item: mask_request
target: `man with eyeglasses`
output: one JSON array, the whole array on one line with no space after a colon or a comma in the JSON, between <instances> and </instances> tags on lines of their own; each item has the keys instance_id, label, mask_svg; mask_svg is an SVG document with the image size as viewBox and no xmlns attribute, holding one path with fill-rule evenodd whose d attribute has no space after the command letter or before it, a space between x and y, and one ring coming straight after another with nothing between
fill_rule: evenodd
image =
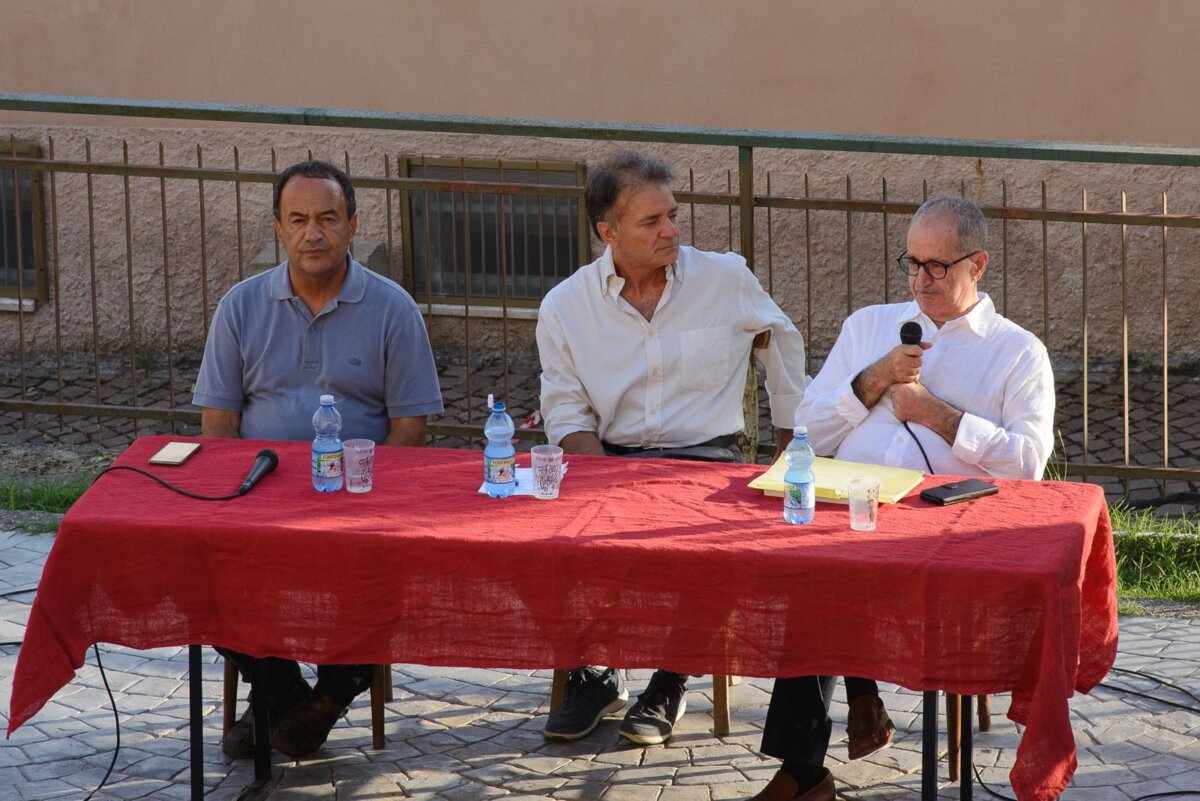
<instances>
[{"instance_id":1,"label":"man with eyeglasses","mask_svg":"<svg viewBox=\"0 0 1200 801\"><path fill-rule=\"evenodd\" d=\"M976 288L988 265L985 218L975 203L947 195L926 201L915 213L907 233L907 249L896 261L907 277L913 301L862 308L848 317L834 346L796 411L796 425L805 425L815 453L845 460L927 470L932 473L1040 479L1053 444L1054 383L1047 350L1037 337L997 313L991 299ZM806 676L775 681L760 750L784 761L780 770L754 801L833 801L836 787L823 763L832 730L829 708L836 677ZM872 680L846 677L849 757L854 760L890 745L894 728ZM920 344L898 344L901 325L919 324L922 334Z\"/></svg>"}]
</instances>

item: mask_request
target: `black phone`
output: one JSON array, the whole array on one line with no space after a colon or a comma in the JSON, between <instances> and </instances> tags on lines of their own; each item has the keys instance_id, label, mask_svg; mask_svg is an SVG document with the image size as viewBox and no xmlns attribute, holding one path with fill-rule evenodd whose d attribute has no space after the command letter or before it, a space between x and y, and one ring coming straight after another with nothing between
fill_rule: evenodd
<instances>
[{"instance_id":1,"label":"black phone","mask_svg":"<svg viewBox=\"0 0 1200 801\"><path fill-rule=\"evenodd\" d=\"M921 498L939 505L948 505L998 493L999 489L997 485L978 479L971 478L949 483L922 490L920 494Z\"/></svg>"}]
</instances>

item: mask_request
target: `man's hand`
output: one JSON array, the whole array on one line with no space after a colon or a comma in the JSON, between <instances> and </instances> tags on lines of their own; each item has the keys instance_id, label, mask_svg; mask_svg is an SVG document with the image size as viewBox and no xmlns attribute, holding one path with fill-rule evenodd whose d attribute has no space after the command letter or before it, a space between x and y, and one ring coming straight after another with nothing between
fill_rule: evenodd
<instances>
[{"instance_id":1,"label":"man's hand","mask_svg":"<svg viewBox=\"0 0 1200 801\"><path fill-rule=\"evenodd\" d=\"M890 398L896 418L904 422L917 422L938 434L949 444L953 444L962 415L961 411L939 399L918 381L906 383L895 383L889 387L886 394Z\"/></svg>"},{"instance_id":2,"label":"man's hand","mask_svg":"<svg viewBox=\"0 0 1200 801\"><path fill-rule=\"evenodd\" d=\"M389 418L389 431L384 440L381 444L414 447L421 447L425 446L427 419L424 415L409 417Z\"/></svg>"},{"instance_id":3,"label":"man's hand","mask_svg":"<svg viewBox=\"0 0 1200 801\"><path fill-rule=\"evenodd\" d=\"M927 341L913 345L898 344L886 354L863 370L852 382L852 388L859 400L868 408L872 408L892 385L911 383L918 381L922 364L922 353L933 345Z\"/></svg>"},{"instance_id":4,"label":"man's hand","mask_svg":"<svg viewBox=\"0 0 1200 801\"><path fill-rule=\"evenodd\" d=\"M600 439L594 432L586 431L579 431L566 435L559 444L566 454L573 454L606 455Z\"/></svg>"},{"instance_id":5,"label":"man's hand","mask_svg":"<svg viewBox=\"0 0 1200 801\"><path fill-rule=\"evenodd\" d=\"M232 411L202 406L201 437L226 438L240 438L240 429L241 413Z\"/></svg>"}]
</instances>

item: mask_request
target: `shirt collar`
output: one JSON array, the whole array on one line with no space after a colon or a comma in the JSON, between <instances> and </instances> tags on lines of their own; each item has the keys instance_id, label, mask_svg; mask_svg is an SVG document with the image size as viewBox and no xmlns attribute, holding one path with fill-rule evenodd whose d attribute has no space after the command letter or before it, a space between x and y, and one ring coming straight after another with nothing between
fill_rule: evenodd
<instances>
[{"instance_id":1,"label":"shirt collar","mask_svg":"<svg viewBox=\"0 0 1200 801\"><path fill-rule=\"evenodd\" d=\"M354 259L348 256L348 270L336 300L337 303L346 302L360 302L365 294L366 281L365 268ZM269 279L271 298L277 300L287 300L297 297L291 285L288 270L288 262L286 261L275 268Z\"/></svg>"},{"instance_id":2,"label":"shirt collar","mask_svg":"<svg viewBox=\"0 0 1200 801\"><path fill-rule=\"evenodd\" d=\"M991 321L996 315L994 303L986 293L977 292L977 303L969 312L961 317L948 321L943 325L943 329L964 326L978 336L983 337ZM922 312L918 303L915 299L905 305L901 310L900 322L915 321L922 325L923 329L930 332L939 330L934 322Z\"/></svg>"},{"instance_id":3,"label":"shirt collar","mask_svg":"<svg viewBox=\"0 0 1200 801\"><path fill-rule=\"evenodd\" d=\"M616 273L611 246L607 246L599 261L599 271L600 289L602 296L608 297L615 301L619 295L624 283L624 279ZM676 280L682 283L685 271L683 267L684 260L683 256L685 248L680 247L680 258L667 268L666 275L668 282Z\"/></svg>"}]
</instances>

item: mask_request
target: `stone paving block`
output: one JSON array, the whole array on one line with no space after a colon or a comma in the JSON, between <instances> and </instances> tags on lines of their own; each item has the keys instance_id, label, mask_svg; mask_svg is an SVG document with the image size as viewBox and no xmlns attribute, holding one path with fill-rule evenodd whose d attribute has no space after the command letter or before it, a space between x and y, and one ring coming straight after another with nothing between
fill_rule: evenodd
<instances>
[{"instance_id":1,"label":"stone paving block","mask_svg":"<svg viewBox=\"0 0 1200 801\"><path fill-rule=\"evenodd\" d=\"M506 790L493 786L468 782L439 792L440 796L450 801L483 801L508 795Z\"/></svg>"},{"instance_id":2,"label":"stone paving block","mask_svg":"<svg viewBox=\"0 0 1200 801\"><path fill-rule=\"evenodd\" d=\"M77 798L79 794L79 789L59 779L15 784L12 788L23 801L48 801L61 798Z\"/></svg>"},{"instance_id":3,"label":"stone paving block","mask_svg":"<svg viewBox=\"0 0 1200 801\"><path fill-rule=\"evenodd\" d=\"M711 795L707 785L690 785L688 786L671 786L662 788L658 801L709 801Z\"/></svg>"},{"instance_id":4,"label":"stone paving block","mask_svg":"<svg viewBox=\"0 0 1200 801\"><path fill-rule=\"evenodd\" d=\"M678 786L698 785L709 786L734 782L743 782L744 778L731 764L715 764L699 765L679 768L675 774L673 785Z\"/></svg>"},{"instance_id":5,"label":"stone paving block","mask_svg":"<svg viewBox=\"0 0 1200 801\"><path fill-rule=\"evenodd\" d=\"M661 791L660 786L653 786L634 784L618 784L610 786L604 795L604 801L657 801Z\"/></svg>"},{"instance_id":6,"label":"stone paving block","mask_svg":"<svg viewBox=\"0 0 1200 801\"><path fill-rule=\"evenodd\" d=\"M871 762L864 760L858 760L832 769L836 782L854 788L860 788L872 786L894 776L894 772Z\"/></svg>"},{"instance_id":7,"label":"stone paving block","mask_svg":"<svg viewBox=\"0 0 1200 801\"><path fill-rule=\"evenodd\" d=\"M710 789L712 801L746 801L766 787L767 781L747 781L743 780L713 785Z\"/></svg>"}]
</instances>

